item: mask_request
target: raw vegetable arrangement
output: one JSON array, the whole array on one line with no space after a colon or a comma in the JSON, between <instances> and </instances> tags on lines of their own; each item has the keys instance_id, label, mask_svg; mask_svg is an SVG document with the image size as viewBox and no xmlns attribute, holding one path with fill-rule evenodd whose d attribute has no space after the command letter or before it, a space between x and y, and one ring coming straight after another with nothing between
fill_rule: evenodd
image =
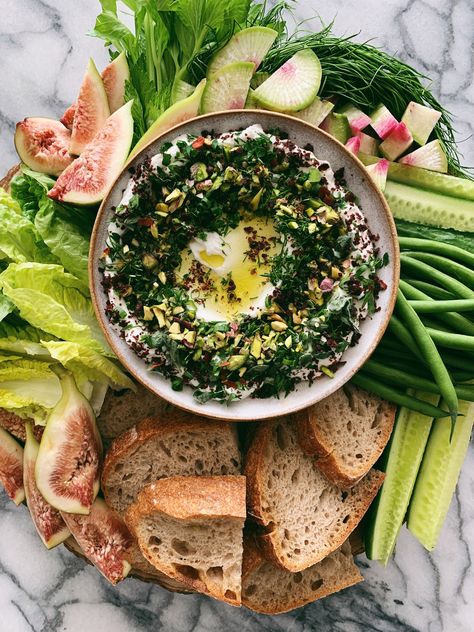
<instances>
[{"instance_id":1,"label":"raw vegetable arrangement","mask_svg":"<svg viewBox=\"0 0 474 632\"><path fill-rule=\"evenodd\" d=\"M247 107L284 112L325 130L358 156L384 193L398 225L402 267L396 310L381 344L352 382L400 406L395 427L382 461L387 476L365 526L367 556L387 564L403 522L428 550L435 547L467 449L474 420L474 188L474 183L458 157L450 115L424 85L425 78L407 65L368 44L333 36L331 28L289 35L283 15L290 8L282 1L272 8L249 0L123 0L101 0L102 9L91 34L106 41L112 60L101 74L90 60L77 99L59 120L28 118L16 125L15 143L23 166L9 184L9 192L0 189L0 407L5 413L0 422L26 444L25 449L7 432L0 428L0 479L16 504L26 499L37 529L48 548L100 520L117 539L125 537L98 498L101 446L94 419L108 389L134 387L110 352L95 319L88 288L87 261L94 212L128 159L167 129L200 113ZM90 548L89 556L113 583L125 576L129 569L123 560L114 558L114 570ZM66 439L69 420L81 419L77 442L70 446ZM134 25L131 31L120 18L122 9L133 13ZM71 461L65 472L58 468L59 455L66 453ZM10 415L26 420L26 430L9 423ZM147 259L141 257L142 271L146 275Z\"/></svg>"}]
</instances>

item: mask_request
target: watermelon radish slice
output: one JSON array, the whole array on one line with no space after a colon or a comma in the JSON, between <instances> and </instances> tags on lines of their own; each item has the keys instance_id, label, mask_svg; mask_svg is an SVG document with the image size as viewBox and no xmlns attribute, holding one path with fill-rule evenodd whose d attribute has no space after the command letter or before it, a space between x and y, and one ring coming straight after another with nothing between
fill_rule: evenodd
<instances>
[{"instance_id":1,"label":"watermelon radish slice","mask_svg":"<svg viewBox=\"0 0 474 632\"><path fill-rule=\"evenodd\" d=\"M433 109L412 101L409 104L402 118L402 122L406 124L412 135L416 143L420 145L425 145L436 124L441 117L441 113Z\"/></svg>"},{"instance_id":2,"label":"watermelon radish slice","mask_svg":"<svg viewBox=\"0 0 474 632\"><path fill-rule=\"evenodd\" d=\"M208 68L208 76L210 76L229 64L236 62L252 62L254 65L253 71L255 72L271 47L278 34L275 30L265 27L250 27L240 31L233 36L229 41L212 59Z\"/></svg>"},{"instance_id":3,"label":"watermelon radish slice","mask_svg":"<svg viewBox=\"0 0 474 632\"><path fill-rule=\"evenodd\" d=\"M14 139L16 150L22 162L35 171L55 176L60 175L75 159L68 153L72 133L60 122L53 119L43 118L28 118L17 124Z\"/></svg>"},{"instance_id":4,"label":"watermelon radish slice","mask_svg":"<svg viewBox=\"0 0 474 632\"><path fill-rule=\"evenodd\" d=\"M349 138L347 142L345 144L346 148L352 153L357 156L360 150L360 146L361 142L359 138L356 136Z\"/></svg>"},{"instance_id":5,"label":"watermelon radish slice","mask_svg":"<svg viewBox=\"0 0 474 632\"><path fill-rule=\"evenodd\" d=\"M245 109L262 109L258 102L256 100L254 96L254 90L250 89L249 90L245 104Z\"/></svg>"},{"instance_id":6,"label":"watermelon radish slice","mask_svg":"<svg viewBox=\"0 0 474 632\"><path fill-rule=\"evenodd\" d=\"M346 116L342 114L331 112L325 119L320 126L321 129L337 139L341 143L345 144L351 136L349 123Z\"/></svg>"},{"instance_id":7,"label":"watermelon radish slice","mask_svg":"<svg viewBox=\"0 0 474 632\"><path fill-rule=\"evenodd\" d=\"M21 504L25 498L25 493L23 483L23 448L7 431L0 427L0 482L3 486L6 492L16 505Z\"/></svg>"},{"instance_id":8,"label":"watermelon radish slice","mask_svg":"<svg viewBox=\"0 0 474 632\"><path fill-rule=\"evenodd\" d=\"M71 142L69 148L70 154L80 155L85 148L87 144L91 142L103 126L110 113L107 97L103 82L92 59L90 59L83 80L77 102L72 131Z\"/></svg>"},{"instance_id":9,"label":"watermelon radish slice","mask_svg":"<svg viewBox=\"0 0 474 632\"><path fill-rule=\"evenodd\" d=\"M381 191L385 190L387 179L390 163L387 159L381 159L376 163L365 167L370 174L375 183Z\"/></svg>"},{"instance_id":10,"label":"watermelon radish slice","mask_svg":"<svg viewBox=\"0 0 474 632\"><path fill-rule=\"evenodd\" d=\"M60 120L61 123L70 130L72 130L74 119L76 109L76 105L74 102L64 113Z\"/></svg>"},{"instance_id":11,"label":"watermelon radish slice","mask_svg":"<svg viewBox=\"0 0 474 632\"><path fill-rule=\"evenodd\" d=\"M413 142L413 138L405 123L398 123L391 132L381 144L379 148L382 155L389 160L394 161L411 146Z\"/></svg>"},{"instance_id":12,"label":"watermelon radish slice","mask_svg":"<svg viewBox=\"0 0 474 632\"><path fill-rule=\"evenodd\" d=\"M360 152L368 155L375 156L378 154L379 143L376 139L369 135L359 131L356 135L358 136L361 142L360 147Z\"/></svg>"},{"instance_id":13,"label":"watermelon radish slice","mask_svg":"<svg viewBox=\"0 0 474 632\"><path fill-rule=\"evenodd\" d=\"M129 161L134 157L145 147L165 132L175 126L198 115L203 92L206 84L206 79L203 79L195 89L192 95L176 103L166 110L151 126L134 147L129 157Z\"/></svg>"},{"instance_id":14,"label":"watermelon radish slice","mask_svg":"<svg viewBox=\"0 0 474 632\"><path fill-rule=\"evenodd\" d=\"M370 117L351 104L344 107L340 112L346 116L349 122L351 130L354 135L366 128L370 125L372 121L371 117Z\"/></svg>"},{"instance_id":15,"label":"watermelon radish slice","mask_svg":"<svg viewBox=\"0 0 474 632\"><path fill-rule=\"evenodd\" d=\"M446 155L439 140L435 140L408 154L399 160L400 163L442 173L447 173L448 169L448 163Z\"/></svg>"},{"instance_id":16,"label":"watermelon radish slice","mask_svg":"<svg viewBox=\"0 0 474 632\"><path fill-rule=\"evenodd\" d=\"M102 79L108 102L110 113L113 113L124 105L125 86L125 82L130 79L130 73L125 53L121 52L102 72Z\"/></svg>"},{"instance_id":17,"label":"watermelon radish slice","mask_svg":"<svg viewBox=\"0 0 474 632\"><path fill-rule=\"evenodd\" d=\"M326 100L322 100L317 96L314 101L306 108L297 112L293 112L292 115L309 123L316 127L320 126L321 124L331 112L335 105L331 102Z\"/></svg>"},{"instance_id":18,"label":"watermelon radish slice","mask_svg":"<svg viewBox=\"0 0 474 632\"><path fill-rule=\"evenodd\" d=\"M190 96L195 91L196 87L193 85L182 80L179 79L174 82L171 95L171 100L172 104L176 103Z\"/></svg>"},{"instance_id":19,"label":"watermelon radish slice","mask_svg":"<svg viewBox=\"0 0 474 632\"><path fill-rule=\"evenodd\" d=\"M133 135L133 119L131 114L132 100L106 119L105 124L85 150L60 176L52 189L48 192L48 196L53 199L80 205L96 204L102 200L120 173L129 153Z\"/></svg>"},{"instance_id":20,"label":"watermelon radish slice","mask_svg":"<svg viewBox=\"0 0 474 632\"><path fill-rule=\"evenodd\" d=\"M265 109L281 112L293 112L305 109L315 100L321 84L322 72L320 61L313 51L309 49L305 49L298 52L286 62L255 90L255 97Z\"/></svg>"},{"instance_id":21,"label":"watermelon radish slice","mask_svg":"<svg viewBox=\"0 0 474 632\"><path fill-rule=\"evenodd\" d=\"M225 110L239 109L244 107L250 86L250 82L253 72L254 66L252 62L235 62L225 66L208 78L203 94L201 108L203 113L207 113Z\"/></svg>"},{"instance_id":22,"label":"watermelon radish slice","mask_svg":"<svg viewBox=\"0 0 474 632\"><path fill-rule=\"evenodd\" d=\"M254 89L258 88L260 85L270 77L270 73L263 71L258 71L254 73L254 74L251 81L251 88Z\"/></svg>"},{"instance_id":23,"label":"watermelon radish slice","mask_svg":"<svg viewBox=\"0 0 474 632\"><path fill-rule=\"evenodd\" d=\"M382 104L371 114L371 126L382 140L389 136L398 124L397 120L390 112L386 106Z\"/></svg>"}]
</instances>

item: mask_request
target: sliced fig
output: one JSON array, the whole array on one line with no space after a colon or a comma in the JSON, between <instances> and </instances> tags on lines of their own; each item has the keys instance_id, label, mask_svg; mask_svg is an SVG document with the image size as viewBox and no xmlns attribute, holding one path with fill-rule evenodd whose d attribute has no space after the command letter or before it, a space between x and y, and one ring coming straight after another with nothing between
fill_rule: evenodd
<instances>
[{"instance_id":1,"label":"sliced fig","mask_svg":"<svg viewBox=\"0 0 474 632\"><path fill-rule=\"evenodd\" d=\"M62 124L70 130L72 130L75 115L76 109L76 103L73 103L64 113L60 120Z\"/></svg>"},{"instance_id":2,"label":"sliced fig","mask_svg":"<svg viewBox=\"0 0 474 632\"><path fill-rule=\"evenodd\" d=\"M53 199L81 205L95 204L102 200L118 176L128 156L133 136L133 119L131 113L132 102L129 102L110 116L93 141L73 164L61 174L53 188L47 194Z\"/></svg>"},{"instance_id":3,"label":"sliced fig","mask_svg":"<svg viewBox=\"0 0 474 632\"><path fill-rule=\"evenodd\" d=\"M101 498L96 498L91 508L90 514L86 516L63 513L63 518L77 543L89 561L93 563L106 579L113 584L117 584L127 576L131 569L129 559L134 540L128 529L118 514L111 510Z\"/></svg>"},{"instance_id":4,"label":"sliced fig","mask_svg":"<svg viewBox=\"0 0 474 632\"><path fill-rule=\"evenodd\" d=\"M102 79L92 59L90 59L88 65L80 90L76 105L69 151L71 154L80 155L88 144L92 141L101 129L109 116L110 112L107 97Z\"/></svg>"},{"instance_id":5,"label":"sliced fig","mask_svg":"<svg viewBox=\"0 0 474 632\"><path fill-rule=\"evenodd\" d=\"M73 162L74 157L69 154L69 147L71 139L71 132L60 122L53 119L38 118L26 118L17 124L14 139L16 149L21 161L33 170L50 175L57 176Z\"/></svg>"},{"instance_id":6,"label":"sliced fig","mask_svg":"<svg viewBox=\"0 0 474 632\"><path fill-rule=\"evenodd\" d=\"M47 502L60 511L82 514L88 514L99 489L99 472L102 453L102 444L97 428L94 414L88 401L78 390L72 376L65 374L61 379L62 397L50 414L39 448L35 469L36 483L41 494Z\"/></svg>"},{"instance_id":7,"label":"sliced fig","mask_svg":"<svg viewBox=\"0 0 474 632\"><path fill-rule=\"evenodd\" d=\"M125 94L125 83L130 77L129 67L127 61L125 53L121 52L102 72L102 79L109 105L110 113L113 113L123 106L125 102L124 98Z\"/></svg>"},{"instance_id":8,"label":"sliced fig","mask_svg":"<svg viewBox=\"0 0 474 632\"><path fill-rule=\"evenodd\" d=\"M32 424L26 423L26 442L24 450L24 465L23 476L24 486L27 504L29 510L34 524L39 535L45 546L50 549L61 543L69 537L70 533L59 511L51 506L43 497L36 486L35 469L39 448L39 444L34 435Z\"/></svg>"},{"instance_id":9,"label":"sliced fig","mask_svg":"<svg viewBox=\"0 0 474 632\"><path fill-rule=\"evenodd\" d=\"M25 498L25 493L23 483L23 449L17 441L4 429L0 427L0 480L6 492L16 505L21 504Z\"/></svg>"}]
</instances>

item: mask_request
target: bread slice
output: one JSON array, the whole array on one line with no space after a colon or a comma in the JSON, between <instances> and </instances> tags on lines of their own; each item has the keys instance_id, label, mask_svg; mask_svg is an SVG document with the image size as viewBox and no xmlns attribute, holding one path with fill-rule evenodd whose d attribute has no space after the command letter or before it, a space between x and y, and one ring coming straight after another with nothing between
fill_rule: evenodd
<instances>
[{"instance_id":1,"label":"bread slice","mask_svg":"<svg viewBox=\"0 0 474 632\"><path fill-rule=\"evenodd\" d=\"M395 419L396 407L380 398L352 385L345 386L313 406L296 414L299 442L306 454L317 457L317 466L330 481L343 488L350 488L365 476L381 455L390 437Z\"/></svg>"},{"instance_id":2,"label":"bread slice","mask_svg":"<svg viewBox=\"0 0 474 632\"><path fill-rule=\"evenodd\" d=\"M296 424L289 420L282 419L272 422L259 424L248 453L244 472L247 477L248 515L265 527L265 533L260 540L265 557L292 572L299 572L317 563L341 546L363 517L382 483L384 474L373 470L355 486L347 491L343 491L328 481L316 467L312 458L304 454L297 440Z\"/></svg>"},{"instance_id":3,"label":"bread slice","mask_svg":"<svg viewBox=\"0 0 474 632\"><path fill-rule=\"evenodd\" d=\"M235 426L224 422L208 420L174 409L172 415L146 419L127 431L113 442L105 458L102 477L102 488L107 504L121 514L135 499L138 493L144 486L161 478L177 475L232 475L241 473L241 460Z\"/></svg>"},{"instance_id":4,"label":"bread slice","mask_svg":"<svg viewBox=\"0 0 474 632\"><path fill-rule=\"evenodd\" d=\"M243 544L243 528L246 516L245 496L246 492L245 478L241 476L176 476L162 479L145 487L125 513L125 521L137 539L142 553L156 569L188 587L235 605L241 605L241 579Z\"/></svg>"},{"instance_id":5,"label":"bread slice","mask_svg":"<svg viewBox=\"0 0 474 632\"><path fill-rule=\"evenodd\" d=\"M318 563L301 572L292 573L277 566L265 560L258 548L253 537L246 536L244 540L244 550L242 580L242 604L248 608L263 614L278 614L290 611L322 598L363 581L363 578L354 562L350 545L347 541L338 549Z\"/></svg>"},{"instance_id":6,"label":"bread slice","mask_svg":"<svg viewBox=\"0 0 474 632\"><path fill-rule=\"evenodd\" d=\"M114 439L140 421L147 417L158 416L172 410L172 408L170 404L153 393L140 384L136 384L136 392L128 389L117 391L110 389L107 391L101 411L97 419L98 428L103 439L108 440Z\"/></svg>"}]
</instances>

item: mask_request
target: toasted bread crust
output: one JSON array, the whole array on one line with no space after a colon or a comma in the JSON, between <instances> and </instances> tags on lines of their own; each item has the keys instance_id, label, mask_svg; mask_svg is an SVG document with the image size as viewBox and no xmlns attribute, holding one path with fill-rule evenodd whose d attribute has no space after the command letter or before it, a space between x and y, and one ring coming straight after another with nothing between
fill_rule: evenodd
<instances>
[{"instance_id":1,"label":"toasted bread crust","mask_svg":"<svg viewBox=\"0 0 474 632\"><path fill-rule=\"evenodd\" d=\"M248 516L262 526L267 526L269 521L265 518L262 503L262 483L261 474L264 464L265 452L272 436L274 422L260 422L253 435L252 441L246 454L243 472L247 482L247 510Z\"/></svg>"}]
</instances>

